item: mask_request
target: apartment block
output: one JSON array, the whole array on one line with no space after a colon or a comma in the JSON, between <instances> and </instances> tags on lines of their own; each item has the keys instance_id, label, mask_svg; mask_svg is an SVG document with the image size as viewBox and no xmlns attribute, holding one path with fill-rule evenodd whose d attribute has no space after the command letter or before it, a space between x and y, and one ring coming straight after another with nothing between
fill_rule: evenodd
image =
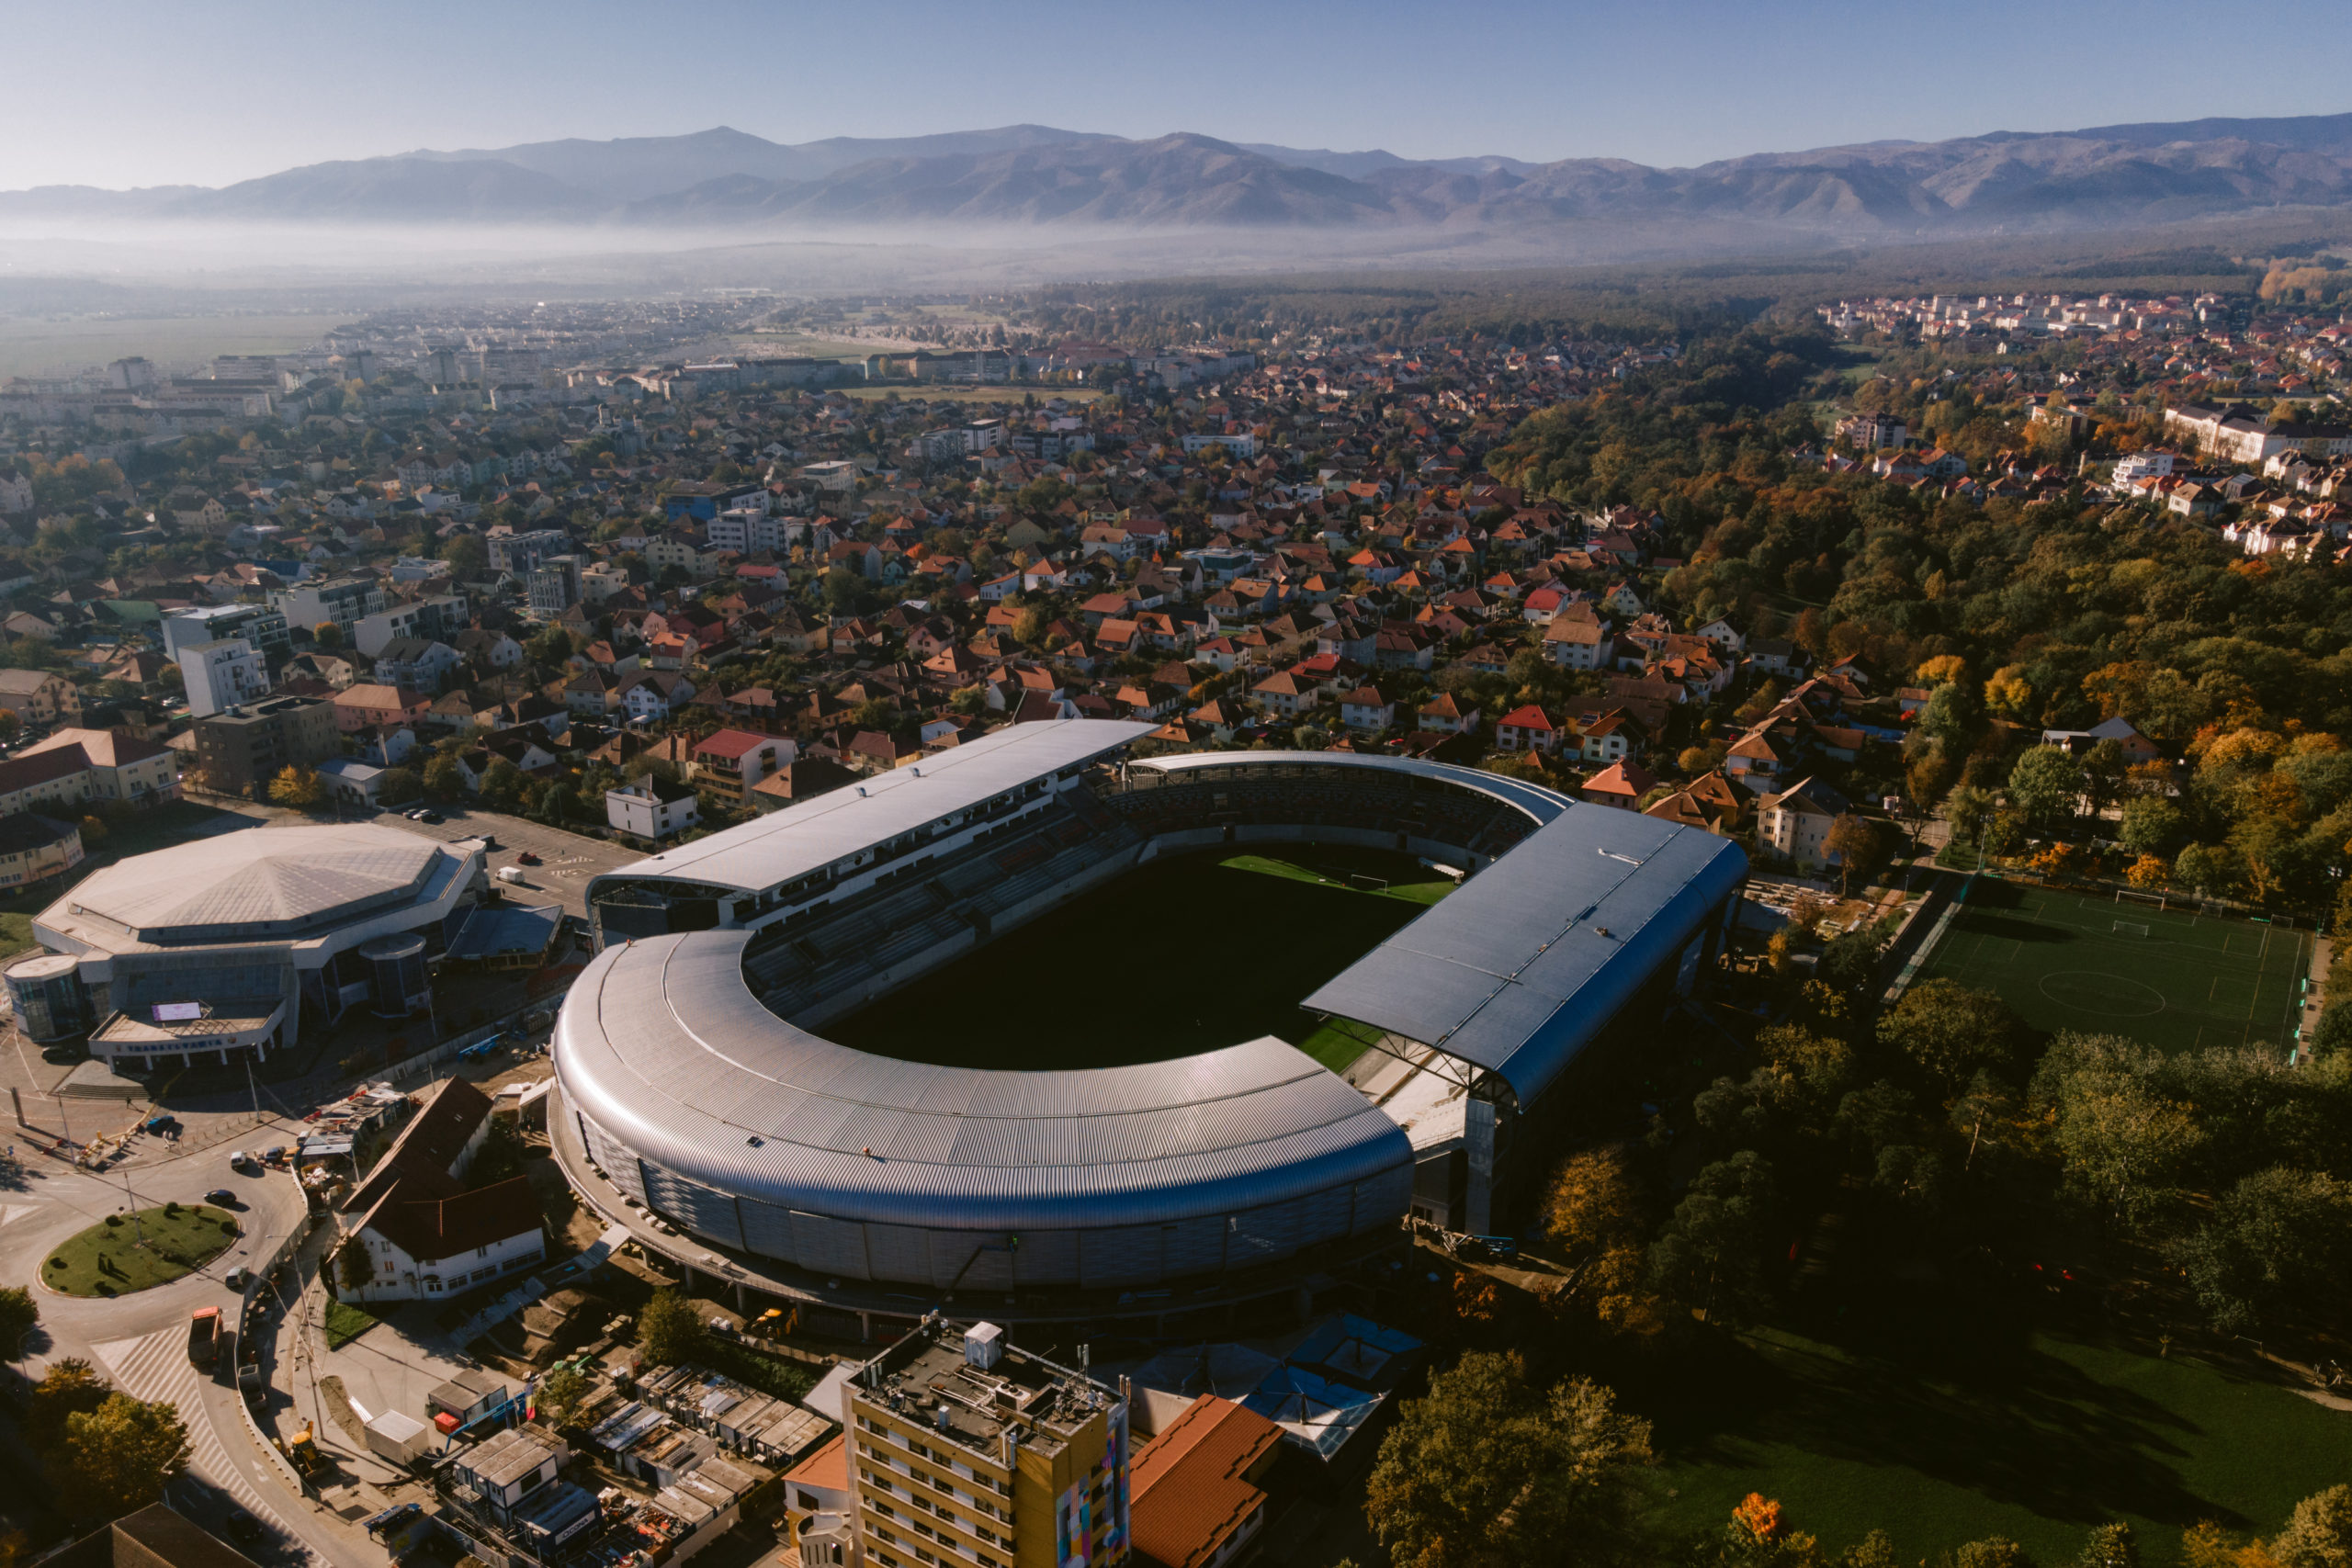
<instances>
[{"instance_id":1,"label":"apartment block","mask_svg":"<svg viewBox=\"0 0 2352 1568\"><path fill-rule=\"evenodd\" d=\"M934 1314L854 1376L844 1398L847 1469L854 1501L853 1529L867 1568L970 1563L985 1568L1102 1568L1127 1561L1131 1545L1127 1393L1008 1345L1004 1330L989 1323L957 1325Z\"/></svg>"},{"instance_id":2,"label":"apartment block","mask_svg":"<svg viewBox=\"0 0 2352 1568\"><path fill-rule=\"evenodd\" d=\"M313 698L288 695L256 701L236 711L200 718L193 726L197 773L205 787L220 794L245 795L255 784L265 784L288 766L311 766L340 753L340 739L334 705Z\"/></svg>"},{"instance_id":3,"label":"apartment block","mask_svg":"<svg viewBox=\"0 0 2352 1568\"><path fill-rule=\"evenodd\" d=\"M355 577L272 591L269 603L292 625L312 629L328 622L336 626L348 642L354 637L358 622L386 609L386 596L375 579Z\"/></svg>"},{"instance_id":4,"label":"apartment block","mask_svg":"<svg viewBox=\"0 0 2352 1568\"><path fill-rule=\"evenodd\" d=\"M186 695L191 718L204 718L250 702L267 693L271 684L264 657L241 637L208 642L182 644L175 659L184 677Z\"/></svg>"},{"instance_id":5,"label":"apartment block","mask_svg":"<svg viewBox=\"0 0 2352 1568\"><path fill-rule=\"evenodd\" d=\"M465 595L453 593L422 598L412 603L399 604L358 621L354 632L354 646L369 658L379 657L386 645L397 639L413 637L451 643L469 626L469 604Z\"/></svg>"},{"instance_id":6,"label":"apartment block","mask_svg":"<svg viewBox=\"0 0 2352 1568\"><path fill-rule=\"evenodd\" d=\"M273 664L281 661L292 654L289 626L285 615L263 604L238 604L196 606L176 610L164 618L161 628L165 655L175 659L181 646L243 637Z\"/></svg>"},{"instance_id":7,"label":"apartment block","mask_svg":"<svg viewBox=\"0 0 2352 1568\"><path fill-rule=\"evenodd\" d=\"M571 554L576 547L571 536L562 529L540 529L507 535L491 535L486 541L491 569L522 578L550 558Z\"/></svg>"}]
</instances>

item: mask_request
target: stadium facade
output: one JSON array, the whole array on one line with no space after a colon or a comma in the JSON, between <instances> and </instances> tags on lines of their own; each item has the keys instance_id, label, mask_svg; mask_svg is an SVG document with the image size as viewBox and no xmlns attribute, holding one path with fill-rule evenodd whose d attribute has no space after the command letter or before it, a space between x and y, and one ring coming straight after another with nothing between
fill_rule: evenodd
<instances>
[{"instance_id":1,"label":"stadium facade","mask_svg":"<svg viewBox=\"0 0 2352 1568\"><path fill-rule=\"evenodd\" d=\"M1130 757L1148 725L1074 720L1021 726L596 878L588 897L602 950L570 992L555 1033L557 1149L584 1193L609 1213L637 1203L685 1235L639 1239L781 1295L860 1305L1003 1292L1005 1318L1162 1316L1170 1303L1295 1293L1390 1243L1411 1208L1485 1221L1519 1124L1606 1029L1656 1023L1719 949L1747 863L1726 841L1475 769L1375 756L1257 752ZM1351 1082L1271 1036L1171 1061L1047 1075L903 1062L827 1041L820 1027L926 971L1153 859L1225 845L1304 841L1404 851L1466 874L1463 886L1303 1000L1380 1053L1430 1075L1457 1109L1443 1146L1430 1146Z\"/></svg>"}]
</instances>

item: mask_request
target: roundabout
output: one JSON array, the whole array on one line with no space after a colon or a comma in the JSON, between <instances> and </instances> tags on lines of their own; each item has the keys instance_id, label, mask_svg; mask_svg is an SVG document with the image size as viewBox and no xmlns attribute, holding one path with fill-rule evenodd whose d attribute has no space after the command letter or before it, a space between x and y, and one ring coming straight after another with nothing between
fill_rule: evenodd
<instances>
[{"instance_id":1,"label":"roundabout","mask_svg":"<svg viewBox=\"0 0 2352 1568\"><path fill-rule=\"evenodd\" d=\"M2163 994L2151 986L2118 976L2096 971L2059 971L2042 976L2037 987L2046 998L2068 1009L2118 1020L2151 1017L2164 1011L2168 1005Z\"/></svg>"},{"instance_id":2,"label":"roundabout","mask_svg":"<svg viewBox=\"0 0 2352 1568\"><path fill-rule=\"evenodd\" d=\"M242 1235L238 1221L227 1211L209 1205L168 1204L109 1216L64 1239L45 1257L38 1277L41 1286L56 1294L86 1298L124 1296L170 1283L198 1270L232 1247Z\"/></svg>"}]
</instances>

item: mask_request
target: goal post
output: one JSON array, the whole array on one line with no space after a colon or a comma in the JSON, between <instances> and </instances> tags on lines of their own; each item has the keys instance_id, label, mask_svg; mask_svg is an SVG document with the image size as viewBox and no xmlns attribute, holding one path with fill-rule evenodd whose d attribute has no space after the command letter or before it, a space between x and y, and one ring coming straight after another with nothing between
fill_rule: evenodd
<instances>
[{"instance_id":1,"label":"goal post","mask_svg":"<svg viewBox=\"0 0 2352 1568\"><path fill-rule=\"evenodd\" d=\"M2119 904L2131 903L2151 906L2161 911L2168 908L2167 896L2164 894L2144 892L2125 888L2117 888L2115 892L2115 902Z\"/></svg>"},{"instance_id":2,"label":"goal post","mask_svg":"<svg viewBox=\"0 0 2352 1568\"><path fill-rule=\"evenodd\" d=\"M2144 923L2118 920L2113 923L2113 933L2136 938L2146 938L2149 934L2149 927Z\"/></svg>"}]
</instances>

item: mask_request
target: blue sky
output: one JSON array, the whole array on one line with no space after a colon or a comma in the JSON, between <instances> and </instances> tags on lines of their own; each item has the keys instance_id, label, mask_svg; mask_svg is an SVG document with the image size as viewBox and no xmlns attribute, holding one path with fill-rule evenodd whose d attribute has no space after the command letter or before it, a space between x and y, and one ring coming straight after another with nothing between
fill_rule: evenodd
<instances>
[{"instance_id":1,"label":"blue sky","mask_svg":"<svg viewBox=\"0 0 2352 1568\"><path fill-rule=\"evenodd\" d=\"M300 164L408 150L688 131L723 123L784 141L839 135L905 135L1026 121L1141 137L1186 129L1232 140L1438 156L1499 152L1521 157L1617 156L1661 165L1849 141L2221 116L2352 111L2342 67L2352 40L2352 6L2342 0L2270 0L2253 36L2209 4L2109 0L1911 4L1905 0L1637 0L1615 3L1113 3L872 0L811 6L686 0L469 0L359 5L335 0L82 4L0 0L0 34L17 65L0 96L0 189L40 184L220 184Z\"/></svg>"}]
</instances>

